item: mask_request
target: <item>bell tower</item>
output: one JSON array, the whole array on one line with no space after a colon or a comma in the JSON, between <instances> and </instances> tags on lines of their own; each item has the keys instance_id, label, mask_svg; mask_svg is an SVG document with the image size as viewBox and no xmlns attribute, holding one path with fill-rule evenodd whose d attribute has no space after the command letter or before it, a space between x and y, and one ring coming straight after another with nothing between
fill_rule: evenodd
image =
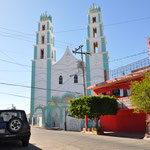
<instances>
[{"instance_id":1,"label":"bell tower","mask_svg":"<svg viewBox=\"0 0 150 150\"><path fill-rule=\"evenodd\" d=\"M31 109L30 107L31 113L31 118L34 114L35 108L39 106L43 106L47 105L50 101L51 97L51 70L52 66L56 61L56 50L54 47L54 38L52 21L52 17L45 12L45 13L40 16L40 20L38 24L38 30L36 33L36 45L34 45L34 58L32 61L32 67L31 90ZM37 87L39 88L34 88Z\"/></svg>"},{"instance_id":2,"label":"bell tower","mask_svg":"<svg viewBox=\"0 0 150 150\"><path fill-rule=\"evenodd\" d=\"M36 36L37 54L37 59L51 59L53 65L56 61L56 49L54 47L54 36L53 32L52 17L45 12L45 14L42 14L40 17L40 22L38 24L38 31Z\"/></svg>"},{"instance_id":3,"label":"bell tower","mask_svg":"<svg viewBox=\"0 0 150 150\"><path fill-rule=\"evenodd\" d=\"M93 4L93 6L89 8L88 15L87 33L88 37L86 39L86 46L87 52L91 53L91 55L87 56L86 57L86 85L87 87L91 85L105 81L109 79L109 74L108 57L108 53L106 50L106 42L103 30L104 29L102 20L101 11L100 7L95 6L95 4ZM91 95L91 91L87 90L87 95Z\"/></svg>"}]
</instances>

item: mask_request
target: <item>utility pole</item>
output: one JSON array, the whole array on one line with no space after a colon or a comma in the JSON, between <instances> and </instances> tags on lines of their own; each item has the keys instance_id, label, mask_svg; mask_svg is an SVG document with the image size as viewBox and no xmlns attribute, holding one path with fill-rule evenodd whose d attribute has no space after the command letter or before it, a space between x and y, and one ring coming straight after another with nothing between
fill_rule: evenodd
<instances>
[{"instance_id":1,"label":"utility pole","mask_svg":"<svg viewBox=\"0 0 150 150\"><path fill-rule=\"evenodd\" d=\"M72 52L76 54L76 53L81 54L82 67L83 81L84 95L85 97L86 95L86 91L85 78L85 70L84 66L83 55L90 55L90 53L84 52L82 52L82 49L83 45L80 45L79 48L75 48L74 52L73 50ZM81 52L78 51L81 49Z\"/></svg>"},{"instance_id":2,"label":"utility pole","mask_svg":"<svg viewBox=\"0 0 150 150\"><path fill-rule=\"evenodd\" d=\"M86 52L82 52L82 49L83 45L80 45L79 48L76 49L75 47L75 51L71 51L76 54L76 53L81 54L82 67L83 77L83 82L84 92L84 96L86 96L86 91L85 78L85 70L84 66L83 55L90 55L90 53ZM87 130L88 127L88 119L86 114L85 119L85 126ZM78 51L81 49L81 52Z\"/></svg>"}]
</instances>

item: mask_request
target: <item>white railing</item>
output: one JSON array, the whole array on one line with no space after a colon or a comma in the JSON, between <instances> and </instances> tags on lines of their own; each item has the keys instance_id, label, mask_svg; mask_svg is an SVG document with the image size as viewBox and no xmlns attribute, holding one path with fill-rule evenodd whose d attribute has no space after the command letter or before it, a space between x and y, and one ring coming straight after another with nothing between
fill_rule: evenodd
<instances>
[{"instance_id":1,"label":"white railing","mask_svg":"<svg viewBox=\"0 0 150 150\"><path fill-rule=\"evenodd\" d=\"M118 98L118 105L119 109L132 108L130 97L121 97L123 98Z\"/></svg>"}]
</instances>

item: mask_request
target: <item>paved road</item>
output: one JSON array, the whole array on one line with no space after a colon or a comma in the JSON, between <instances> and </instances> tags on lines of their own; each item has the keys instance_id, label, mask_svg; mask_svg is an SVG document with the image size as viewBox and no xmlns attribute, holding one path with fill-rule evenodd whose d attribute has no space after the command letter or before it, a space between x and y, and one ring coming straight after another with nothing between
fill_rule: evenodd
<instances>
[{"instance_id":1,"label":"paved road","mask_svg":"<svg viewBox=\"0 0 150 150\"><path fill-rule=\"evenodd\" d=\"M136 139L126 138L107 136L100 136L88 134L86 134L78 132L58 131L41 129L37 128L32 128L32 134L30 142L30 145L26 148L22 147L20 142L16 142L4 144L0 144L0 150L150 150L150 140Z\"/></svg>"}]
</instances>

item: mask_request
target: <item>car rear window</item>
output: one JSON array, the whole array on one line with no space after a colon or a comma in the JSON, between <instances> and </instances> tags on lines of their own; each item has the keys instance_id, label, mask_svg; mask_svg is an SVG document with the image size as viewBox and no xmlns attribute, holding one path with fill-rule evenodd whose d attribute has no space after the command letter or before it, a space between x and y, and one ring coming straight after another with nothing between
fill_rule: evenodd
<instances>
[{"instance_id":1,"label":"car rear window","mask_svg":"<svg viewBox=\"0 0 150 150\"><path fill-rule=\"evenodd\" d=\"M0 112L0 122L7 122L12 118L17 117L21 119L22 121L26 121L26 117L24 112L22 111L4 111Z\"/></svg>"}]
</instances>

